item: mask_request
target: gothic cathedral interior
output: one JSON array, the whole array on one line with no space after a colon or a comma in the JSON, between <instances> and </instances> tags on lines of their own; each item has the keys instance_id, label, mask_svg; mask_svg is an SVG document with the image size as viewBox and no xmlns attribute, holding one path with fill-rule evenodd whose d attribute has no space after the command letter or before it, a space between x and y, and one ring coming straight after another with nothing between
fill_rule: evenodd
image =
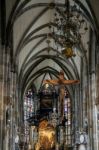
<instances>
[{"instance_id":1,"label":"gothic cathedral interior","mask_svg":"<svg viewBox=\"0 0 99 150\"><path fill-rule=\"evenodd\" d=\"M0 150L99 150L99 9L99 0L0 0Z\"/></svg>"}]
</instances>

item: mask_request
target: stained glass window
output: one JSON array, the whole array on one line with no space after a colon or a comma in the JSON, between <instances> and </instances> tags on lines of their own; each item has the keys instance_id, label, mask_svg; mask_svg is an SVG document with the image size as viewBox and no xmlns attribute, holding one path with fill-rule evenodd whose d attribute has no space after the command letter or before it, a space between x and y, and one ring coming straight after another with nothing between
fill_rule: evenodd
<instances>
[{"instance_id":1,"label":"stained glass window","mask_svg":"<svg viewBox=\"0 0 99 150\"><path fill-rule=\"evenodd\" d=\"M64 104L64 112L66 120L65 127L65 134L66 142L65 140L66 144L65 142L66 145L71 145L71 136L72 138L71 131L71 126L72 128L71 123L72 116L71 113L71 100L67 91L65 91L65 95Z\"/></svg>"},{"instance_id":2,"label":"stained glass window","mask_svg":"<svg viewBox=\"0 0 99 150\"><path fill-rule=\"evenodd\" d=\"M29 140L29 127L28 120L31 116L32 118L32 116L34 112L34 93L30 88L25 95L24 100L24 123L25 129L24 127L25 132L24 130L25 134L25 141L28 142Z\"/></svg>"},{"instance_id":3,"label":"stained glass window","mask_svg":"<svg viewBox=\"0 0 99 150\"><path fill-rule=\"evenodd\" d=\"M33 97L33 93L30 89L25 96L24 101L24 120L26 120L30 117L31 117L34 111L34 106Z\"/></svg>"},{"instance_id":4,"label":"stained glass window","mask_svg":"<svg viewBox=\"0 0 99 150\"><path fill-rule=\"evenodd\" d=\"M68 90L65 90L64 105L64 118L62 122L63 123L60 123L58 130L58 134L60 138L58 138L58 142L60 143L60 148L63 149L68 149L66 148L71 147L72 143L72 115L71 110L72 112L72 106L70 97L67 91Z\"/></svg>"}]
</instances>

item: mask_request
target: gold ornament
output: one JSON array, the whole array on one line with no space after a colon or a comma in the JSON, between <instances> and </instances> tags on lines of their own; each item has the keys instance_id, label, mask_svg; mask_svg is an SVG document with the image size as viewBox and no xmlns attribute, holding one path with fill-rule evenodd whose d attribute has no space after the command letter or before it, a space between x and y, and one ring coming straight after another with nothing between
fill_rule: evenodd
<instances>
[{"instance_id":1,"label":"gold ornament","mask_svg":"<svg viewBox=\"0 0 99 150\"><path fill-rule=\"evenodd\" d=\"M65 50L62 50L62 54L64 54L67 58L71 58L72 56L76 56L75 55L72 48L70 47L66 47Z\"/></svg>"}]
</instances>

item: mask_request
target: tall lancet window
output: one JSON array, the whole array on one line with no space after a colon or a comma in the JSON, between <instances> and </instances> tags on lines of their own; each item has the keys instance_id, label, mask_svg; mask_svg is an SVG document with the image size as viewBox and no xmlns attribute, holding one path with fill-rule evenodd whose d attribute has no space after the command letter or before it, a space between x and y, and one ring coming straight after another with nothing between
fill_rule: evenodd
<instances>
[{"instance_id":1,"label":"tall lancet window","mask_svg":"<svg viewBox=\"0 0 99 150\"><path fill-rule=\"evenodd\" d=\"M28 91L25 96L24 101L24 121L25 121L31 117L34 111L34 107L33 96L34 96L32 90L31 89L29 90Z\"/></svg>"},{"instance_id":2,"label":"tall lancet window","mask_svg":"<svg viewBox=\"0 0 99 150\"><path fill-rule=\"evenodd\" d=\"M34 91L31 89L29 89L26 93L24 99L24 125L25 127L24 128L25 132L24 130L25 134L25 142L29 142L29 122L28 121L32 116L34 112Z\"/></svg>"},{"instance_id":3,"label":"tall lancet window","mask_svg":"<svg viewBox=\"0 0 99 150\"><path fill-rule=\"evenodd\" d=\"M63 123L60 123L58 130L58 137L59 135L58 141L60 145L60 148L66 150L64 149L72 148L72 105L70 95L69 95L67 90L65 90L64 105L64 116L62 122Z\"/></svg>"},{"instance_id":4,"label":"tall lancet window","mask_svg":"<svg viewBox=\"0 0 99 150\"><path fill-rule=\"evenodd\" d=\"M72 110L71 104L71 100L69 95L67 91L65 91L65 95L64 106L64 112L66 120L65 125L65 140L66 138L65 142L67 143L64 143L68 146L72 144L72 131L71 133L72 129L72 123L71 125L72 121L72 115L71 110L72 112L71 108Z\"/></svg>"}]
</instances>

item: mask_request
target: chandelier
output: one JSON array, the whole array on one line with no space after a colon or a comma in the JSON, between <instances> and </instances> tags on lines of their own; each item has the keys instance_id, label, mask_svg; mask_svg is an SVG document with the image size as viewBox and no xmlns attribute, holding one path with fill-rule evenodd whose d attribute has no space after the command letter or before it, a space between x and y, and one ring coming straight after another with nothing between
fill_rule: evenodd
<instances>
[{"instance_id":1,"label":"chandelier","mask_svg":"<svg viewBox=\"0 0 99 150\"><path fill-rule=\"evenodd\" d=\"M75 56L74 50L73 49L76 45L80 45L81 43L81 38L82 34L85 34L88 29L86 21L81 14L82 13L80 9L76 4L74 1L72 6L71 4L70 6L70 0L65 0L65 8L61 10L62 9L58 8L57 3L55 7L56 7L54 15L53 23L56 25L54 26L49 25L50 30L54 37L55 43L56 45L60 45L62 49L61 48L61 53L67 57L68 58Z\"/></svg>"}]
</instances>

